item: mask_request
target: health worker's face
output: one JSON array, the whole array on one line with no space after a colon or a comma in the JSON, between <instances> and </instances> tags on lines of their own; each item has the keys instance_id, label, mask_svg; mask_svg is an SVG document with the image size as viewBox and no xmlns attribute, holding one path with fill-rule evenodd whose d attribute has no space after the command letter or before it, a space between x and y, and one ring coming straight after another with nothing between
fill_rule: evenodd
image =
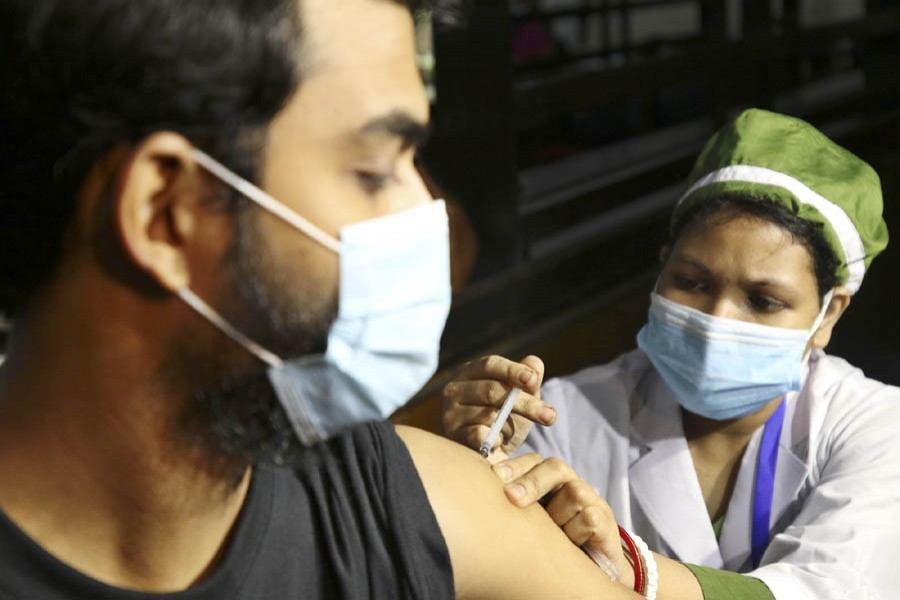
<instances>
[{"instance_id":1,"label":"health worker's face","mask_svg":"<svg viewBox=\"0 0 900 600\"><path fill-rule=\"evenodd\" d=\"M668 252L657 288L658 293L668 299L717 317L793 329L807 329L812 326L820 310L820 303L812 258L807 248L784 229L766 220L752 216L714 215L687 228Z\"/></svg>"}]
</instances>

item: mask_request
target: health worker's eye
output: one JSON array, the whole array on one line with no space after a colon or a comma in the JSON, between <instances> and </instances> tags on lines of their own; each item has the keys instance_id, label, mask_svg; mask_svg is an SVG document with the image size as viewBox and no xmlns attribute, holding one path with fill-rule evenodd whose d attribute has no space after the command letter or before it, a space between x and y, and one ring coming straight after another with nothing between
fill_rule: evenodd
<instances>
[{"instance_id":1,"label":"health worker's eye","mask_svg":"<svg viewBox=\"0 0 900 600\"><path fill-rule=\"evenodd\" d=\"M776 312L782 309L786 306L783 302L767 296L755 294L751 294L748 298L748 302L756 311L769 313Z\"/></svg>"},{"instance_id":2,"label":"health worker's eye","mask_svg":"<svg viewBox=\"0 0 900 600\"><path fill-rule=\"evenodd\" d=\"M697 279L683 275L675 274L672 278L673 283L678 290L689 291L700 289L703 287L703 282Z\"/></svg>"}]
</instances>

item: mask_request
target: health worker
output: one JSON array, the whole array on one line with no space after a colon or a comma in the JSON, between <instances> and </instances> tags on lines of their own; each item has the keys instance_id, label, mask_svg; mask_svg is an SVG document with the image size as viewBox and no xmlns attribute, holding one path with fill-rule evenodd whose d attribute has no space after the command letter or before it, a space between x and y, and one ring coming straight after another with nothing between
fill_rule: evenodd
<instances>
[{"instance_id":1,"label":"health worker","mask_svg":"<svg viewBox=\"0 0 900 600\"><path fill-rule=\"evenodd\" d=\"M705 597L793 600L834 598L895 599L900 580L900 389L867 378L858 368L823 352L872 261L888 244L879 178L870 166L801 120L760 110L747 110L713 136L699 157L671 220L671 242L662 252L662 269L652 295L648 320L637 336L637 348L610 362L541 384L545 367L537 356L514 362L495 355L469 364L444 390L444 428L449 437L477 449L510 388L523 389L492 453L495 473L506 481L507 498L523 507L542 497L547 510L573 542L606 555L629 582L641 580L644 596L665 595L669 583L658 575L666 561L680 561L695 574ZM642 540L654 551L649 562L621 545Z\"/></svg>"}]
</instances>

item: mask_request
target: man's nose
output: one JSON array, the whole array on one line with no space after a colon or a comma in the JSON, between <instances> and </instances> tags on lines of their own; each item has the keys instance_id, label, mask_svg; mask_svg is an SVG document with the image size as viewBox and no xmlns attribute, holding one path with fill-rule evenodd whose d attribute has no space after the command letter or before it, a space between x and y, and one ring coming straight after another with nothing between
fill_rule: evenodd
<instances>
[{"instance_id":1,"label":"man's nose","mask_svg":"<svg viewBox=\"0 0 900 600\"><path fill-rule=\"evenodd\" d=\"M391 212L409 209L425 205L429 203L434 199L425 182L422 176L417 169L413 168L405 177L400 191L391 199Z\"/></svg>"}]
</instances>

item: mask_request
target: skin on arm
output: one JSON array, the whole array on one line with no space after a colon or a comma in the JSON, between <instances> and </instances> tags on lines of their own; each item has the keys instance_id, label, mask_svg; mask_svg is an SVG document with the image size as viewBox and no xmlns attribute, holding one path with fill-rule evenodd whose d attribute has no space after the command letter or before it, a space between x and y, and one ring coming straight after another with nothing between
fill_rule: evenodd
<instances>
[{"instance_id":1,"label":"skin on arm","mask_svg":"<svg viewBox=\"0 0 900 600\"><path fill-rule=\"evenodd\" d=\"M553 598L632 599L641 597L620 584L612 581L578 548L574 546L538 504L519 509L508 501L503 492L503 486L484 459L463 447L421 430L398 426L397 432L407 445L423 483L450 552L458 598Z\"/></svg>"},{"instance_id":2,"label":"skin on arm","mask_svg":"<svg viewBox=\"0 0 900 600\"><path fill-rule=\"evenodd\" d=\"M536 454L529 454L496 464L492 468L497 477L505 483L504 490L509 501L519 507L535 507L540 499L545 498L547 513L574 546L590 544L604 553L620 569L622 584L633 586L633 571L622 552L615 517L608 505L568 464L557 458L544 459ZM704 600L703 592L694 574L681 563L654 552L659 574L658 600Z\"/></svg>"},{"instance_id":3,"label":"skin on arm","mask_svg":"<svg viewBox=\"0 0 900 600\"><path fill-rule=\"evenodd\" d=\"M528 356L517 362L493 354L468 363L461 369L456 378L445 386L442 392L442 416L443 432L446 437L473 449L478 450L511 388L519 388L523 392L516 401L511 416L504 425L499 438L489 459L493 462L505 459L524 441L533 423L552 425L557 417L555 409L540 399L540 389L544 374L544 364L537 356Z\"/></svg>"}]
</instances>

